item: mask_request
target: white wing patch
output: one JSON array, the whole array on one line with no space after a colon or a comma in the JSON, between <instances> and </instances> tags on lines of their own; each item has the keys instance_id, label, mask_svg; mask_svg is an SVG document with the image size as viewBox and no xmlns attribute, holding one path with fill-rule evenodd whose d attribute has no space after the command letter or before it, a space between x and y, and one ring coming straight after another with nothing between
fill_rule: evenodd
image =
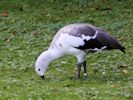
<instances>
[{"instance_id":1,"label":"white wing patch","mask_svg":"<svg viewBox=\"0 0 133 100\"><path fill-rule=\"evenodd\" d=\"M68 33L64 33L60 34L60 38L59 36L58 40L54 41L56 42L52 44L54 45L52 45L51 48L66 49L71 48L72 46L72 48L81 46L85 45L85 44L84 40L88 40L87 41L91 39L95 39L97 37L98 31L96 31L94 36L86 36L82 34L81 36L83 37L79 37L67 34ZM96 51L98 50L94 49L92 50L96 50ZM103 49L102 47L101 49Z\"/></svg>"},{"instance_id":2,"label":"white wing patch","mask_svg":"<svg viewBox=\"0 0 133 100\"><path fill-rule=\"evenodd\" d=\"M95 39L97 37L98 31L96 31L94 36L86 36L82 34L82 37L84 40L88 40L87 41L91 39Z\"/></svg>"},{"instance_id":3,"label":"white wing patch","mask_svg":"<svg viewBox=\"0 0 133 100\"><path fill-rule=\"evenodd\" d=\"M68 34L61 34L57 41L56 41L55 45L57 46L61 44L62 46L62 48L73 47L77 47L81 46L85 44L82 38L73 36Z\"/></svg>"},{"instance_id":4,"label":"white wing patch","mask_svg":"<svg viewBox=\"0 0 133 100\"><path fill-rule=\"evenodd\" d=\"M87 51L101 51L107 48L107 46L103 46L102 48L101 46L101 49L96 48L92 49L88 49Z\"/></svg>"}]
</instances>

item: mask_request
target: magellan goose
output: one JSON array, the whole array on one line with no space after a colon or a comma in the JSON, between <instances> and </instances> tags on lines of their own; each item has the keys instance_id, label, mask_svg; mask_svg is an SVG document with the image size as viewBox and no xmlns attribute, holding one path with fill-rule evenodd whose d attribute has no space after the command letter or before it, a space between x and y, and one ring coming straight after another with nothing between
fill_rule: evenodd
<instances>
[{"instance_id":1,"label":"magellan goose","mask_svg":"<svg viewBox=\"0 0 133 100\"><path fill-rule=\"evenodd\" d=\"M80 74L82 64L83 65L84 71L84 76L87 76L86 65L86 57L88 53L93 52L99 51L106 50L118 49L125 53L124 49L125 49L115 38L110 35L105 31L99 28L89 24L79 23L77 24L73 24L67 25L62 28L57 32L52 41L48 49L42 53L40 55L37 59L35 65L35 69L38 75L40 75L43 79L47 68L51 61L52 61L61 57L65 54L67 54L74 55L77 59L77 73L76 77L79 78L80 78Z\"/></svg>"}]
</instances>

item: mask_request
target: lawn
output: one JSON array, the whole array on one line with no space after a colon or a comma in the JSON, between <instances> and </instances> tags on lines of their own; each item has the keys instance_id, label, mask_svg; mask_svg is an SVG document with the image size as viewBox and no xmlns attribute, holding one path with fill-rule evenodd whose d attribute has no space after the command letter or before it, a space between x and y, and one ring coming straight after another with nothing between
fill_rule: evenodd
<instances>
[{"instance_id":1,"label":"lawn","mask_svg":"<svg viewBox=\"0 0 133 100\"><path fill-rule=\"evenodd\" d=\"M64 3L63 0L49 0L45 1L41 0L36 1L34 0L1 0L0 3L0 100L133 100L133 26L133 0L70 0L66 0ZM34 68L34 64L36 59L40 53L47 49L53 37L57 33L58 29L65 25L72 23L76 23L79 22L84 23L89 23L95 25L104 29L119 40L126 48L126 54L116 50L110 51L106 51L99 53L89 54L87 57L87 65L88 77L86 78L83 77L83 72L80 80L75 79L76 65L76 59L72 56L65 56L51 63L45 75L47 77L43 81L36 73Z\"/></svg>"}]
</instances>

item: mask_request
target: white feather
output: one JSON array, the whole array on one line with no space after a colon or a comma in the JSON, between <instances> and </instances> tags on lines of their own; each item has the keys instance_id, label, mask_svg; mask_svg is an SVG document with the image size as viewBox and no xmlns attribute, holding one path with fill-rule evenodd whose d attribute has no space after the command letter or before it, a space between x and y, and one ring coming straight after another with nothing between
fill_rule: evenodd
<instances>
[{"instance_id":1,"label":"white feather","mask_svg":"<svg viewBox=\"0 0 133 100\"><path fill-rule=\"evenodd\" d=\"M92 49L88 49L88 51L101 51L107 48L107 46L103 46L101 49L97 48Z\"/></svg>"},{"instance_id":2,"label":"white feather","mask_svg":"<svg viewBox=\"0 0 133 100\"><path fill-rule=\"evenodd\" d=\"M94 36L90 38L95 39L97 37L98 31L96 31Z\"/></svg>"},{"instance_id":3,"label":"white feather","mask_svg":"<svg viewBox=\"0 0 133 100\"><path fill-rule=\"evenodd\" d=\"M55 45L58 45L59 46L59 45L62 45L62 48L64 48L65 49L69 47L78 47L84 45L84 42L83 39L79 37L76 37L68 34L62 34L60 36L56 42ZM60 47L61 47L61 46Z\"/></svg>"},{"instance_id":4,"label":"white feather","mask_svg":"<svg viewBox=\"0 0 133 100\"><path fill-rule=\"evenodd\" d=\"M86 36L82 34L82 37L84 40L88 40L87 41L91 39L95 39L97 37L98 31L96 31L94 36Z\"/></svg>"}]
</instances>

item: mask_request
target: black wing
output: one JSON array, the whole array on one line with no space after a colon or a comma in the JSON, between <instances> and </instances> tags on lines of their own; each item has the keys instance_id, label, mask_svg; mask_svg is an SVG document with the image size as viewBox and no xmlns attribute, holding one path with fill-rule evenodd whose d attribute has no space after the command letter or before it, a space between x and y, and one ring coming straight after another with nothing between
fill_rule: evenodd
<instances>
[{"instance_id":1,"label":"black wing","mask_svg":"<svg viewBox=\"0 0 133 100\"><path fill-rule=\"evenodd\" d=\"M87 41L88 40L84 40L85 44L82 46L77 47L77 48L82 50L91 49L96 49L94 48L100 49L105 46L107 47L105 48L109 50L114 49L118 49L125 53L124 49L126 48L122 46L115 38L110 35L105 31L95 27L90 26L92 27L87 26L89 27L87 28L88 27L80 28L78 30L80 33L85 35L85 36L89 35L90 36L95 35L96 31L98 32L97 37L95 39L91 39Z\"/></svg>"}]
</instances>

